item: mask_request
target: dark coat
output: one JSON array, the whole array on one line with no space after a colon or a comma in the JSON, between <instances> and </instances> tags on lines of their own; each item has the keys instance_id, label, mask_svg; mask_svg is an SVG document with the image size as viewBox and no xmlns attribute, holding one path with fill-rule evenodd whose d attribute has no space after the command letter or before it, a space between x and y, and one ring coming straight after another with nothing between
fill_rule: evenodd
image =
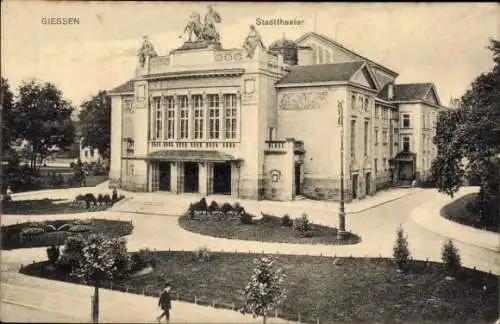
<instances>
[{"instance_id":1,"label":"dark coat","mask_svg":"<svg viewBox=\"0 0 500 324\"><path fill-rule=\"evenodd\" d=\"M159 306L163 309L171 309L171 297L168 291L163 291L160 296L159 301Z\"/></svg>"}]
</instances>

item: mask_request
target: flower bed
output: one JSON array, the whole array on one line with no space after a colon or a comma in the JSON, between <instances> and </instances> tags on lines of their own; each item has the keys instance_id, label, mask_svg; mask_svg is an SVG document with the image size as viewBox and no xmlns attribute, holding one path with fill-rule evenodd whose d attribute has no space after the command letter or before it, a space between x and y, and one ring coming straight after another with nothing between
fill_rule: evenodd
<instances>
[{"instance_id":1,"label":"flower bed","mask_svg":"<svg viewBox=\"0 0 500 324\"><path fill-rule=\"evenodd\" d=\"M62 220L38 222L28 222L14 225L2 226L1 230L2 248L7 250L11 249L48 246L54 246L63 245L66 239L71 236L81 234L85 236L91 233L102 233L112 237L118 237L131 234L133 229L131 222L125 221L94 219L89 219L85 220Z\"/></svg>"}]
</instances>

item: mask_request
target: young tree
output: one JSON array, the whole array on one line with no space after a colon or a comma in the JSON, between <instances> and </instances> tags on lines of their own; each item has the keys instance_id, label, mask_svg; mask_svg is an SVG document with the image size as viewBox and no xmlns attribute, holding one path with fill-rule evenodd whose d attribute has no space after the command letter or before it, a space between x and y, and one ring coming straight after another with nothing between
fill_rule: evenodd
<instances>
[{"instance_id":1,"label":"young tree","mask_svg":"<svg viewBox=\"0 0 500 324\"><path fill-rule=\"evenodd\" d=\"M442 260L445 266L451 275L454 276L461 266L461 259L458 250L454 245L451 239L450 239L443 245L442 252Z\"/></svg>"},{"instance_id":2,"label":"young tree","mask_svg":"<svg viewBox=\"0 0 500 324\"><path fill-rule=\"evenodd\" d=\"M47 155L50 148L56 146L62 149L73 143L74 127L70 118L73 109L69 103L63 99L61 91L54 85L50 83L41 84L34 80L28 82L24 82L19 88L19 94L13 109L13 120L12 127L16 130L18 138L27 140L32 148L32 153L30 157L30 166L35 172L37 169L37 162L43 160Z\"/></svg>"},{"instance_id":3,"label":"young tree","mask_svg":"<svg viewBox=\"0 0 500 324\"><path fill-rule=\"evenodd\" d=\"M1 125L1 143L3 152L10 147L10 142L16 135L12 133L16 130L15 129L12 124L13 95L9 87L8 80L2 77L1 79L0 88L1 112L0 111Z\"/></svg>"},{"instance_id":4,"label":"young tree","mask_svg":"<svg viewBox=\"0 0 500 324\"><path fill-rule=\"evenodd\" d=\"M410 252L408 248L408 242L407 238L404 234L404 229L400 226L397 231L397 238L395 244L393 248L393 255L399 270L403 271L407 271L409 267L409 262Z\"/></svg>"},{"instance_id":5,"label":"young tree","mask_svg":"<svg viewBox=\"0 0 500 324\"><path fill-rule=\"evenodd\" d=\"M111 102L110 98L105 91L100 91L97 95L86 101L81 105L82 109L79 115L81 134L83 138L83 143L84 147L89 146L93 148L97 148L104 158L109 158L111 133Z\"/></svg>"},{"instance_id":6,"label":"young tree","mask_svg":"<svg viewBox=\"0 0 500 324\"><path fill-rule=\"evenodd\" d=\"M106 280L110 280L118 275L122 275L127 270L130 265L130 260L126 251L126 247L124 241L115 239L109 239L102 235L93 234L84 243L82 250L82 256L77 267L73 270L72 275L77 277L85 283L93 284L94 288L93 317L93 323L98 323L99 307L99 285Z\"/></svg>"},{"instance_id":7,"label":"young tree","mask_svg":"<svg viewBox=\"0 0 500 324\"><path fill-rule=\"evenodd\" d=\"M470 88L461 99L460 108L441 114L438 120L436 134L434 141L437 147L437 156L432 165L431 172L440 191L451 196L458 191L462 184L462 177L471 170L480 180L480 206L486 223L497 222L498 208L498 203L491 203L500 199L500 181L499 176L492 176L492 171L500 169L500 161L498 157L500 153L500 42L496 40L491 40L489 48L493 53L494 67L490 72L482 74L474 80Z\"/></svg>"},{"instance_id":8,"label":"young tree","mask_svg":"<svg viewBox=\"0 0 500 324\"><path fill-rule=\"evenodd\" d=\"M262 316L264 324L266 323L267 318L279 305L286 297L286 291L284 287L284 283L285 275L282 273L281 268L275 269L274 265L275 261L272 257L262 257L259 259L254 259L254 263L256 266L253 274L245 289L245 303L242 309L241 308L242 313L251 313L255 319L255 317Z\"/></svg>"}]
</instances>

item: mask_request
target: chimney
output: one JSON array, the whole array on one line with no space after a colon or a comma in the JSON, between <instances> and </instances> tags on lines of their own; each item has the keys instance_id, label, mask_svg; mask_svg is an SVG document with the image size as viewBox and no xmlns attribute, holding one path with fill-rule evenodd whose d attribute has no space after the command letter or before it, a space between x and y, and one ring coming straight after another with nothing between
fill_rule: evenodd
<instances>
[{"instance_id":1,"label":"chimney","mask_svg":"<svg viewBox=\"0 0 500 324\"><path fill-rule=\"evenodd\" d=\"M393 100L394 98L394 85L393 83L389 83L388 86L388 100Z\"/></svg>"}]
</instances>

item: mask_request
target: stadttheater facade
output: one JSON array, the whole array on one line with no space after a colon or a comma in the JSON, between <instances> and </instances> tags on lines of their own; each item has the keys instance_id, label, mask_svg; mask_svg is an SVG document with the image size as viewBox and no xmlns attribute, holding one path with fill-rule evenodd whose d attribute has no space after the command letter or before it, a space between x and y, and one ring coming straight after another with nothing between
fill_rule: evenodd
<instances>
[{"instance_id":1,"label":"stadttheater facade","mask_svg":"<svg viewBox=\"0 0 500 324\"><path fill-rule=\"evenodd\" d=\"M375 194L378 189L396 185L404 185L427 178L436 150L432 142L438 112L443 108L432 83L398 84L396 72L348 49L326 36L310 32L294 41L280 39L266 48L257 30L252 26L247 37L242 35L242 48L226 49L215 27L218 15L210 9L203 25L195 12L187 28L189 39L166 55L158 55L146 37L140 50L134 78L110 91L112 103L111 165L110 174L111 185L133 191L165 191L173 193L226 194L236 198L286 200L301 196L325 200L338 200L340 196L341 136L343 131L343 165L345 196L347 200L358 199Z\"/></svg>"}]
</instances>

